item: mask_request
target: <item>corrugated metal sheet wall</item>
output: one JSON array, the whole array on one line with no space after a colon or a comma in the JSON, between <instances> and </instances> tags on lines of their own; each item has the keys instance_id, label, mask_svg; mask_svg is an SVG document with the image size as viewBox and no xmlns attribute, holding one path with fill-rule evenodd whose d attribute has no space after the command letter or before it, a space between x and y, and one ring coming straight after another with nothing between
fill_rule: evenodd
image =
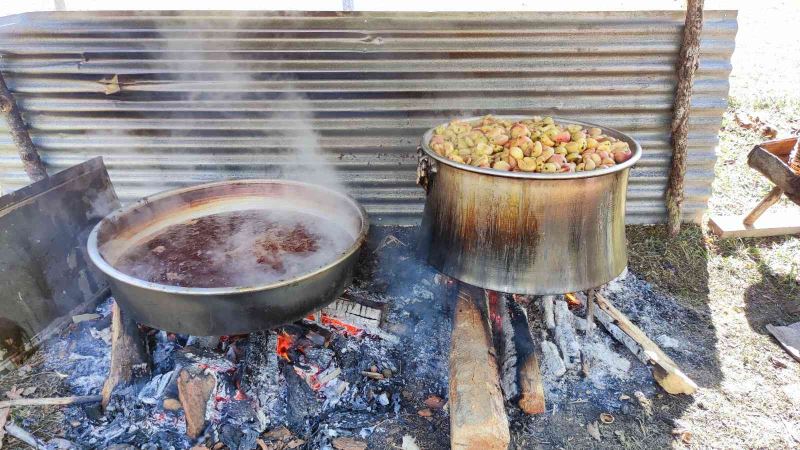
<instances>
[{"instance_id":1,"label":"corrugated metal sheet wall","mask_svg":"<svg viewBox=\"0 0 800 450\"><path fill-rule=\"evenodd\" d=\"M273 176L297 168L285 130L303 131L306 118L317 131L326 163L335 166L344 182L378 222L413 222L420 217L424 194L415 184L415 147L424 129L459 115L548 113L604 124L632 134L644 147L644 156L630 176L628 223L655 223L664 219L663 195L670 161L669 127L683 12L501 13L410 13L154 12L32 13L0 19L0 44L3 71L32 129L32 136L51 172L101 154L123 202L168 188L231 177ZM717 135L728 92L728 79L736 29L736 12L707 11L702 40L702 54L693 97L685 207L687 218L699 219L710 193ZM0 181L4 192L28 183L7 133L0 133ZM286 94L297 89L306 100L297 102ZM113 93L115 75L121 90Z\"/></svg>"}]
</instances>

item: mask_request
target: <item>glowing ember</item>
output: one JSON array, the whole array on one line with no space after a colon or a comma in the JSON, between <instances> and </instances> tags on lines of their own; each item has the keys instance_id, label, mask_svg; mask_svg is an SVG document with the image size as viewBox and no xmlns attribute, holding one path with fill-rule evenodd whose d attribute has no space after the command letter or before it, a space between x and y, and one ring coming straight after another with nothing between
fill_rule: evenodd
<instances>
[{"instance_id":1,"label":"glowing ember","mask_svg":"<svg viewBox=\"0 0 800 450\"><path fill-rule=\"evenodd\" d=\"M280 357L286 359L284 360L290 361L288 353L291 349L294 342L294 338L289 334L282 330L277 337L277 343L276 352Z\"/></svg>"},{"instance_id":2,"label":"glowing ember","mask_svg":"<svg viewBox=\"0 0 800 450\"><path fill-rule=\"evenodd\" d=\"M495 329L502 329L502 317L497 313L500 301L500 297L496 291L490 290L486 290L486 292L488 299L489 318L492 324Z\"/></svg>"},{"instance_id":3,"label":"glowing ember","mask_svg":"<svg viewBox=\"0 0 800 450\"><path fill-rule=\"evenodd\" d=\"M582 305L582 303L580 299L573 293L568 293L564 295L567 302L568 308L571 310L579 309Z\"/></svg>"},{"instance_id":4,"label":"glowing ember","mask_svg":"<svg viewBox=\"0 0 800 450\"><path fill-rule=\"evenodd\" d=\"M362 335L365 331L363 329L335 318L326 314L322 314L321 321L323 325L329 326L344 332L348 335L357 337Z\"/></svg>"}]
</instances>

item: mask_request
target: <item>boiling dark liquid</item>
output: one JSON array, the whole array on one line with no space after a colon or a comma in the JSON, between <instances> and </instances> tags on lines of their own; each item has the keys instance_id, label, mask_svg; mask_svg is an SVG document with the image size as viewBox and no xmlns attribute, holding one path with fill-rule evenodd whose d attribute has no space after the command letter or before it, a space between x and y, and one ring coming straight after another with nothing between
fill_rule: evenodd
<instances>
[{"instance_id":1,"label":"boiling dark liquid","mask_svg":"<svg viewBox=\"0 0 800 450\"><path fill-rule=\"evenodd\" d=\"M114 265L122 272L137 278L162 284L186 287L226 287L259 285L295 277L331 262L354 241L347 232L334 223L312 215L293 212L258 210L246 210L206 216L168 227L144 243L131 248Z\"/></svg>"}]
</instances>

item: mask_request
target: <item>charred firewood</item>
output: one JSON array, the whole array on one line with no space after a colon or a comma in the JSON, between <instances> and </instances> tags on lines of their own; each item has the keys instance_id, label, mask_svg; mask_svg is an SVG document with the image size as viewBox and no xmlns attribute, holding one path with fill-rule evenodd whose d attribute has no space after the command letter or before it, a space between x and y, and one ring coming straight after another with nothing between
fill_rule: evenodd
<instances>
[{"instance_id":1,"label":"charred firewood","mask_svg":"<svg viewBox=\"0 0 800 450\"><path fill-rule=\"evenodd\" d=\"M555 325L554 334L555 342L561 352L564 364L569 369L578 369L580 366L580 348L575 329L574 316L569 310L566 301L559 299L555 303L554 307Z\"/></svg>"},{"instance_id":2,"label":"charred firewood","mask_svg":"<svg viewBox=\"0 0 800 450\"><path fill-rule=\"evenodd\" d=\"M186 422L186 432L187 436L194 439L201 435L205 427L205 420L207 405L210 398L216 386L216 379L214 375L202 370L195 366L181 368L177 382L178 392L180 402L184 410Z\"/></svg>"},{"instance_id":3,"label":"charred firewood","mask_svg":"<svg viewBox=\"0 0 800 450\"><path fill-rule=\"evenodd\" d=\"M144 375L149 372L148 357L145 351L145 342L136 322L126 315L115 301L112 308L112 320L111 331L112 335L111 354L111 364L108 377L105 382L102 391L102 408L106 407L111 398L113 391L118 385L129 382L137 375Z\"/></svg>"},{"instance_id":4,"label":"charred firewood","mask_svg":"<svg viewBox=\"0 0 800 450\"><path fill-rule=\"evenodd\" d=\"M536 347L529 325L527 314L524 308L515 301L512 295L508 294L486 291L489 299L490 317L492 316L493 334L500 361L501 385L506 401L516 401L521 409L528 414L536 414L544 412L544 397L542 381Z\"/></svg>"}]
</instances>

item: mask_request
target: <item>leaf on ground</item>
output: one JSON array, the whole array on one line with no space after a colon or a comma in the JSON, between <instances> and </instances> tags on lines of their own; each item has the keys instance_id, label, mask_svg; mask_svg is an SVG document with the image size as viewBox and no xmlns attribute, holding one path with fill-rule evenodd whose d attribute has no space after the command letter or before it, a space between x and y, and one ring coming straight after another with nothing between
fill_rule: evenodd
<instances>
[{"instance_id":1,"label":"leaf on ground","mask_svg":"<svg viewBox=\"0 0 800 450\"><path fill-rule=\"evenodd\" d=\"M14 400L22 398L23 396L24 389L22 388L18 388L17 386L13 386L11 389L5 392L5 396L9 399Z\"/></svg>"},{"instance_id":2,"label":"leaf on ground","mask_svg":"<svg viewBox=\"0 0 800 450\"><path fill-rule=\"evenodd\" d=\"M590 435L597 441L601 441L602 438L600 434L598 422L596 421L595 421L587 425L587 430Z\"/></svg>"}]
</instances>

